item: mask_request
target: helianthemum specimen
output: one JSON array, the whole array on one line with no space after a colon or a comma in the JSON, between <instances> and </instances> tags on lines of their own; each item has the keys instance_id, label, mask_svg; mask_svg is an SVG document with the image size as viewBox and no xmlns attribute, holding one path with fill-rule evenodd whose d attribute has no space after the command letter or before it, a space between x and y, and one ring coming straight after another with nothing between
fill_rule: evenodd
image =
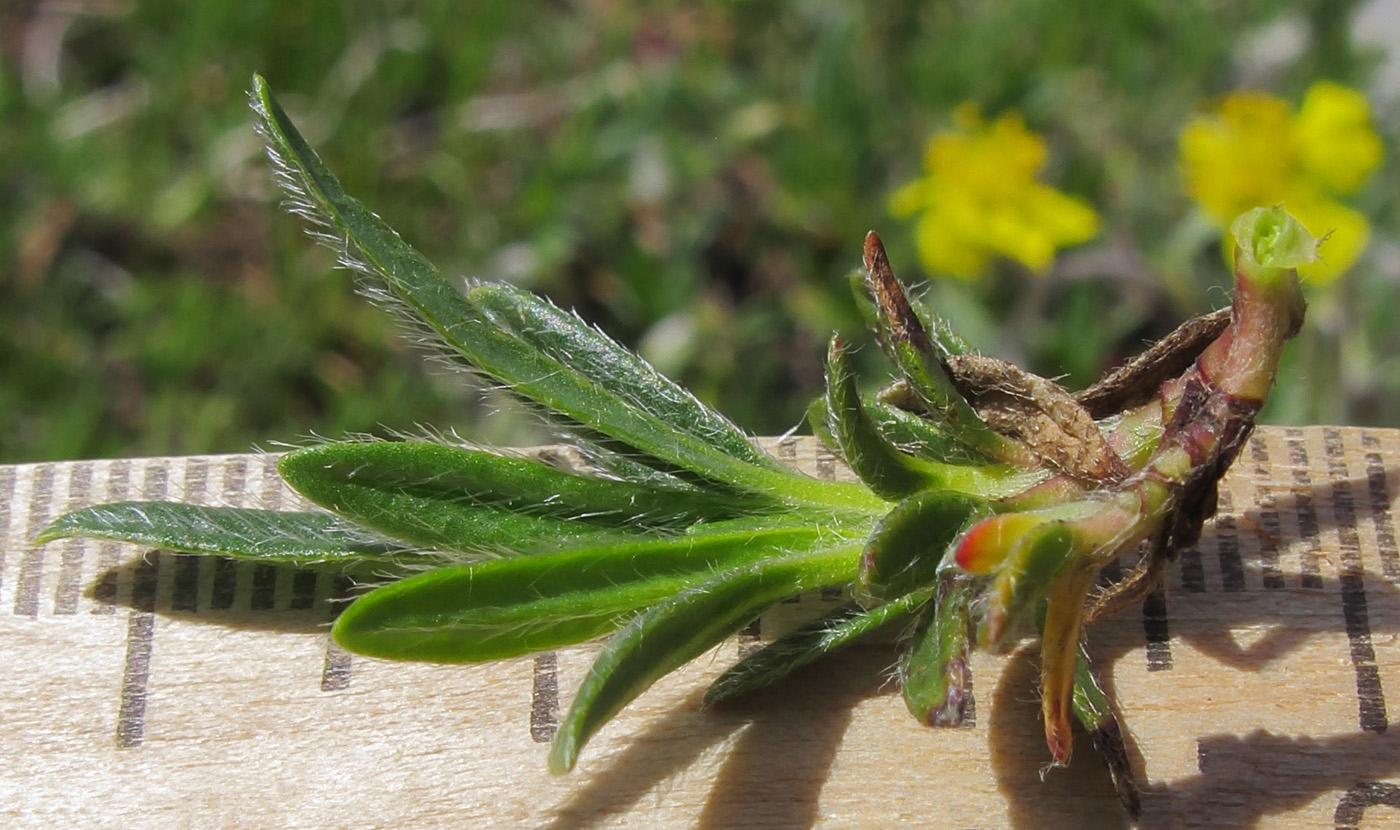
<instances>
[{"instance_id":1,"label":"helianthemum specimen","mask_svg":"<svg viewBox=\"0 0 1400 830\"><path fill-rule=\"evenodd\" d=\"M822 482L784 467L728 421L597 330L528 292L497 283L452 284L371 212L347 196L257 78L252 103L292 210L310 220L344 264L372 278L371 294L395 307L449 356L531 403L561 427L586 462L584 473L514 454L425 441L343 440L288 452L278 462L284 480L326 511L289 513L144 502L104 505L61 516L39 538L85 535L206 553L407 575L362 594L336 621L332 635L351 651L388 658L450 662L491 661L610 635L561 724L550 755L551 770L565 772L597 729L657 679L710 649L779 601L820 587L848 587L853 601L748 655L716 681L707 698L715 703L763 686L866 634L890 626L909 635L900 672L909 709L928 724L957 724L967 700L969 647L1003 648L1037 633L1042 639L1044 725L1052 763L1069 762L1071 719L1080 720L1103 750L1130 810L1137 804L1111 704L1094 683L1081 645L1084 620L1151 590L1171 556L1195 539L1215 505L1215 486L1245 440L1272 381L1280 349L1301 323L1303 306L1294 268L1315 258L1316 241L1279 208L1252 210L1234 223L1236 287L1233 308L1191 321L1133 362L1078 395L998 360L972 354L946 324L912 302L892 272L878 237L868 235L857 297L898 378L875 397L859 393L844 340L830 342L826 393L811 407L811 426L864 483ZM1146 552L1128 579L1093 593L1100 569L1145 542Z\"/></svg>"}]
</instances>

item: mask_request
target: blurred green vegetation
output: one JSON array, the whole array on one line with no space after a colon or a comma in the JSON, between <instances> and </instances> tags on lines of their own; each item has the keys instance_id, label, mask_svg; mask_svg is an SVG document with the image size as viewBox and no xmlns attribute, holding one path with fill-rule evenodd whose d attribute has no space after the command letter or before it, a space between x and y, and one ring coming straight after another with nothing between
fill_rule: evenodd
<instances>
[{"instance_id":1,"label":"blurred green vegetation","mask_svg":"<svg viewBox=\"0 0 1400 830\"><path fill-rule=\"evenodd\" d=\"M456 377L432 369L381 312L353 295L353 282L279 210L244 101L251 73L261 72L349 188L447 272L515 281L576 309L756 433L788 430L820 387L822 346L832 329L858 329L845 281L867 228L881 229L898 272L918 279L910 224L887 215L889 193L920 173L924 143L965 99L991 114L1015 107L1052 147L1045 180L1094 204L1103 219L1098 239L1064 254L1046 278L1007 265L977 283L934 282L929 297L978 347L1080 385L1187 316L1225 303L1227 280L1215 231L1201 221L1178 176L1176 134L1193 112L1242 84L1294 99L1317 77L1365 88L1377 58L1351 42L1352 4L1320 2L929 2L626 3L622 2L203 2L10 2L0 18L0 461L230 451L268 442L433 425L478 441L536 440L518 419L482 419L493 406ZM1315 299L1308 329L1286 363L1271 420L1400 425L1396 166L1388 163L1357 202L1374 220L1372 249L1350 276ZM1258 51L1260 32L1302 32L1297 48ZM1389 158L1395 157L1395 116L1377 116Z\"/></svg>"}]
</instances>

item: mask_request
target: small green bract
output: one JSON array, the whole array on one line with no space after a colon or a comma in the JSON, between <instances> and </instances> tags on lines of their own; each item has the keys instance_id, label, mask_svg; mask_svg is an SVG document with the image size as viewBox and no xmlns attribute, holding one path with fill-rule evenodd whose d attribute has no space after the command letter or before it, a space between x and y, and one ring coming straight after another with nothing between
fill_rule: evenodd
<instances>
[{"instance_id":1,"label":"small green bract","mask_svg":"<svg viewBox=\"0 0 1400 830\"><path fill-rule=\"evenodd\" d=\"M1301 324L1303 305L1294 268L1315 258L1317 242L1279 207L1251 212L1235 224L1239 264L1233 308L1189 321L1131 363L1078 394L1001 361L972 354L947 324L906 295L873 232L866 239L856 299L897 373L877 395L861 395L841 337L830 341L826 392L810 407L811 428L859 476L861 484L817 480L783 466L729 421L602 333L527 291L492 282L451 283L374 214L345 193L270 94L265 81L255 77L251 103L289 205L348 266L369 277L368 293L395 308L451 358L530 403L562 429L584 463L565 469L523 456L425 441L342 441L291 451L279 459L281 477L326 512L276 512L143 502L102 505L65 514L40 533L41 542L75 535L124 540L176 550L402 575L360 596L334 623L333 638L350 651L391 659L470 663L511 657L609 636L559 728L548 761L553 772L568 771L591 735L652 683L735 633L775 603L818 588L847 587L853 600L745 657L713 683L706 701L717 703L768 685L824 655L884 628L908 636L899 674L910 713L934 726L960 723L968 697L968 648L1005 648L1028 636L1041 636L1043 716L1051 763L1069 763L1071 720L1090 731L1130 812L1139 804L1113 706L1094 682L1082 644L1084 623L1144 596L1215 509L1216 485L1248 436L1273 379L1280 350ZM1146 543L1137 567L1119 583L1093 591L1101 568Z\"/></svg>"}]
</instances>

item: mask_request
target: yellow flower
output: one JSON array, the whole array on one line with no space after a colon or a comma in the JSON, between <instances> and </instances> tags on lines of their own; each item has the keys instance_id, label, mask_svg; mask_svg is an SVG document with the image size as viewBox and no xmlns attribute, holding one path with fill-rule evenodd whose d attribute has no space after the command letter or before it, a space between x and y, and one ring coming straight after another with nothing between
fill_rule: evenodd
<instances>
[{"instance_id":1,"label":"yellow flower","mask_svg":"<svg viewBox=\"0 0 1400 830\"><path fill-rule=\"evenodd\" d=\"M1300 269L1304 277L1327 282L1349 269L1365 248L1371 227L1365 216L1334 198L1355 192L1382 161L1382 146L1371 124L1369 104L1359 91L1328 82L1317 82L1308 90L1296 115L1285 101L1262 93L1243 91L1227 96L1215 112L1191 119L1179 137L1182 166L1190 194L1222 227L1249 208L1281 204L1318 237L1331 233L1322 249L1323 261Z\"/></svg>"},{"instance_id":2,"label":"yellow flower","mask_svg":"<svg viewBox=\"0 0 1400 830\"><path fill-rule=\"evenodd\" d=\"M932 136L925 151L926 177L901 187L891 198L890 211L899 218L919 215L914 234L921 263L928 272L970 279L980 276L996 256L1008 256L1041 273L1049 267L1057 249L1090 239L1097 233L1098 215L1087 205L1033 179L1045 161L1046 149L1043 139L1026 129L1018 115L1009 112L990 124L984 121L976 104L961 104L954 113L955 129Z\"/></svg>"}]
</instances>

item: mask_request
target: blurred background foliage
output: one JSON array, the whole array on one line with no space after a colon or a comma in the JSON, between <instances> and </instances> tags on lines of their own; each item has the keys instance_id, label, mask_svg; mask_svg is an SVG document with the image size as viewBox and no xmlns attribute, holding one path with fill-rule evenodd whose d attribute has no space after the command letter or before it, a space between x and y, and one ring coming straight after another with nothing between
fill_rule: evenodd
<instances>
[{"instance_id":1,"label":"blurred background foliage","mask_svg":"<svg viewBox=\"0 0 1400 830\"><path fill-rule=\"evenodd\" d=\"M1004 261L978 281L933 280L928 297L977 347L1079 386L1189 315L1226 304L1228 280L1217 231L1184 192L1177 135L1191 117L1236 88L1256 88L1295 102L1319 78L1367 90L1388 161L1351 203L1372 218L1372 244L1347 277L1313 294L1309 326L1286 363L1269 421L1400 425L1400 206L1395 198L1397 119L1378 41L1393 13L1385 3L1139 0L673 2L476 0L472 2L10 0L0 17L0 461L247 450L252 444L432 425L481 441L537 441L520 419L482 419L497 403L423 361L383 314L353 295L353 281L278 208L244 99L252 72L262 72L343 182L448 273L511 280L574 308L758 434L790 429L822 383L822 347L833 328L858 333L845 275L858 261L863 232L879 228L905 281L921 281L910 220L890 217L889 195L921 174L924 143L968 100L990 116L1015 109L1050 147L1042 180L1094 206L1101 219L1096 238L1062 253L1044 276Z\"/></svg>"}]
</instances>

